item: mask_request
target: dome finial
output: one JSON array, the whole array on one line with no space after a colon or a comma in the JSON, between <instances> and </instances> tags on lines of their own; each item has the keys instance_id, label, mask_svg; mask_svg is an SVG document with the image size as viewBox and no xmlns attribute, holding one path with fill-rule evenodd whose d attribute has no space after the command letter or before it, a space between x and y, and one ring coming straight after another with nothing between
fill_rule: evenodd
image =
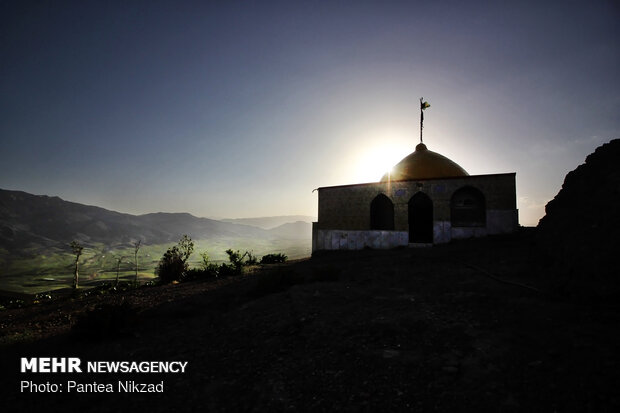
<instances>
[{"instance_id":1,"label":"dome finial","mask_svg":"<svg viewBox=\"0 0 620 413\"><path fill-rule=\"evenodd\" d=\"M430 107L430 104L421 97L420 100L420 111L421 115L420 122L420 142L422 145L423 141L423 136L422 132L423 128L423 123L424 119L423 112L426 108Z\"/></svg>"}]
</instances>

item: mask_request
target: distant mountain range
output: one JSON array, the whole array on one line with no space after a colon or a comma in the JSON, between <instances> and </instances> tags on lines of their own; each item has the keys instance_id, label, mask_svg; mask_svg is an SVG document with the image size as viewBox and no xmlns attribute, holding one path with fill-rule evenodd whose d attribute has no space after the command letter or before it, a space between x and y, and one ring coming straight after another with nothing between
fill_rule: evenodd
<instances>
[{"instance_id":1,"label":"distant mountain range","mask_svg":"<svg viewBox=\"0 0 620 413\"><path fill-rule=\"evenodd\" d=\"M25 192L4 190L0 189L0 249L20 255L43 249L56 248L65 248L68 243L75 239L86 245L102 243L112 246L130 246L134 242L141 239L144 244L159 244L176 242L184 233L195 239L240 238L265 239L311 239L311 222L301 222L311 217L300 216L263 218L220 221L196 217L187 213L154 213L142 215L133 215L107 210L103 208L65 201L58 197L41 195L33 195ZM251 222L265 226L275 222L275 227L266 229L244 224Z\"/></svg>"},{"instance_id":2,"label":"distant mountain range","mask_svg":"<svg viewBox=\"0 0 620 413\"><path fill-rule=\"evenodd\" d=\"M253 226L265 229L270 229L287 224L294 223L299 221L308 223L316 221L316 217L301 215L291 215L289 216L276 216L266 217L248 218L226 219L222 219L219 221Z\"/></svg>"}]
</instances>

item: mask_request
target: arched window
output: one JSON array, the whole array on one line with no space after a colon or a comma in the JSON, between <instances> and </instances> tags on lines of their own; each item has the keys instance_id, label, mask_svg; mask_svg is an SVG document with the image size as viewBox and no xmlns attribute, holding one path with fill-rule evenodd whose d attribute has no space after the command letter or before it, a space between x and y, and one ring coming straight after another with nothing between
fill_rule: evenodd
<instances>
[{"instance_id":1,"label":"arched window","mask_svg":"<svg viewBox=\"0 0 620 413\"><path fill-rule=\"evenodd\" d=\"M451 199L451 223L453 227L482 227L486 226L486 205L485 198L481 191L473 187L466 186L459 189L454 193Z\"/></svg>"},{"instance_id":2,"label":"arched window","mask_svg":"<svg viewBox=\"0 0 620 413\"><path fill-rule=\"evenodd\" d=\"M394 230L394 206L391 200L385 194L379 194L372 200L370 208L370 228L373 230Z\"/></svg>"}]
</instances>

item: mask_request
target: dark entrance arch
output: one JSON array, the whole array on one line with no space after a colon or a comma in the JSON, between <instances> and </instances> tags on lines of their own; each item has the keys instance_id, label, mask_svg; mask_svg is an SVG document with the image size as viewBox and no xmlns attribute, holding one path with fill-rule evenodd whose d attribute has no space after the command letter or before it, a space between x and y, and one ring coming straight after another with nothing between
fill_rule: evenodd
<instances>
[{"instance_id":1,"label":"dark entrance arch","mask_svg":"<svg viewBox=\"0 0 620 413\"><path fill-rule=\"evenodd\" d=\"M451 223L452 227L482 227L486 226L486 205L485 198L482 192L478 189L470 186L466 186L459 189L454 193L451 199Z\"/></svg>"},{"instance_id":2,"label":"dark entrance arch","mask_svg":"<svg viewBox=\"0 0 620 413\"><path fill-rule=\"evenodd\" d=\"M418 192L409 200L408 207L409 237L409 243L433 243L433 205L432 201L427 195L422 192Z\"/></svg>"},{"instance_id":3,"label":"dark entrance arch","mask_svg":"<svg viewBox=\"0 0 620 413\"><path fill-rule=\"evenodd\" d=\"M370 207L370 228L373 230L394 230L394 206L391 200L385 194L378 194L372 201Z\"/></svg>"}]
</instances>

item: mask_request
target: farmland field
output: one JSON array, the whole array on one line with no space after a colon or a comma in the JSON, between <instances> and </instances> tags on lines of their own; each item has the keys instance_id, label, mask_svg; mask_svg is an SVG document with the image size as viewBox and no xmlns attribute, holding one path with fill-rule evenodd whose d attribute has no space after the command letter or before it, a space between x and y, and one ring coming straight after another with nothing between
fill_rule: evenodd
<instances>
[{"instance_id":1,"label":"farmland field","mask_svg":"<svg viewBox=\"0 0 620 413\"><path fill-rule=\"evenodd\" d=\"M31 294L71 287L73 280L74 256L67 250L52 250L13 259L7 254L0 255L0 290L19 293ZM202 240L194 240L195 248L189 262L191 267L199 267L201 263L201 253L207 252L211 261L218 262L227 261L226 249L250 251L259 258L267 253L284 253L291 259L301 258L310 256L311 250L310 240L265 240L232 238L234 239ZM134 248L112 248L102 244L98 244L84 249L79 266L80 287L87 288L116 278L117 258L122 257L119 274L120 280L131 280L135 277ZM138 253L138 275L141 283L155 278L155 269L159 260L165 251L175 243L142 246Z\"/></svg>"}]
</instances>

